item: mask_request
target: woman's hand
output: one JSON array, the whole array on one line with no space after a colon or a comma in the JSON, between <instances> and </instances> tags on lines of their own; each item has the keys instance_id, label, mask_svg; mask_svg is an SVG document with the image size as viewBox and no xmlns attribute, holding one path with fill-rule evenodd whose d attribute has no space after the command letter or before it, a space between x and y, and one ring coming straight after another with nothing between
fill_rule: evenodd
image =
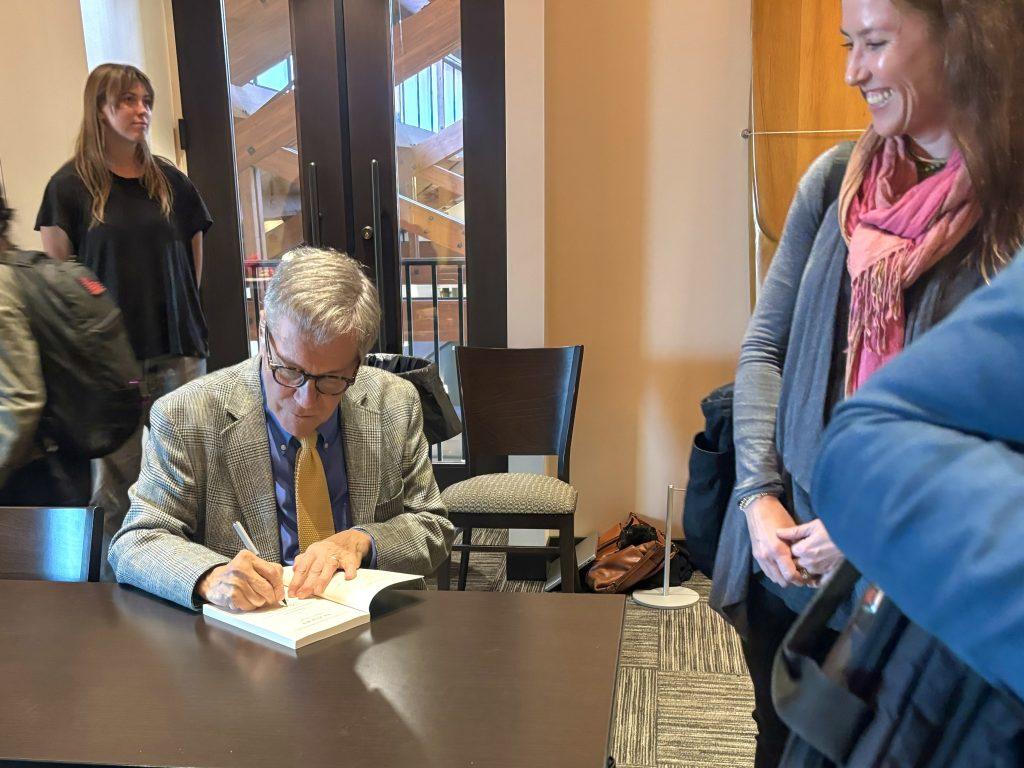
<instances>
[{"instance_id":1,"label":"woman's hand","mask_svg":"<svg viewBox=\"0 0 1024 768\"><path fill-rule=\"evenodd\" d=\"M817 519L807 523L777 530L777 537L790 547L792 556L798 567L803 569L813 577L815 581L828 574L842 561L843 555L832 541L822 521Z\"/></svg>"},{"instance_id":2,"label":"woman's hand","mask_svg":"<svg viewBox=\"0 0 1024 768\"><path fill-rule=\"evenodd\" d=\"M781 586L804 586L807 582L799 572L788 543L777 535L780 530L794 530L795 521L779 500L773 496L763 496L756 499L747 506L745 513L752 546L752 554L770 580Z\"/></svg>"}]
</instances>

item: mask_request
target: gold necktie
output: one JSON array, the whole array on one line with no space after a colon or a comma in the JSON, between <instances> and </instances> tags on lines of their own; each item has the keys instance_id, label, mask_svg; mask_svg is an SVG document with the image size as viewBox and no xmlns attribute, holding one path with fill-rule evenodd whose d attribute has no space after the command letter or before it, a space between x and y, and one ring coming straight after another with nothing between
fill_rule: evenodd
<instances>
[{"instance_id":1,"label":"gold necktie","mask_svg":"<svg viewBox=\"0 0 1024 768\"><path fill-rule=\"evenodd\" d=\"M295 473L295 500L300 553L305 551L310 545L334 534L334 522L324 467L316 447L318 433L314 433L300 440L301 446L297 457Z\"/></svg>"}]
</instances>

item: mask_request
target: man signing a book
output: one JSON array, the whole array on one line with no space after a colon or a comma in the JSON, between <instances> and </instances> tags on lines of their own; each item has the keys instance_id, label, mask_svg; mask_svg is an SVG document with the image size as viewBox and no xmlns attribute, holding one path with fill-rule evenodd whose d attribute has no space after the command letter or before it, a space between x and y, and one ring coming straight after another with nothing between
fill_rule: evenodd
<instances>
[{"instance_id":1,"label":"man signing a book","mask_svg":"<svg viewBox=\"0 0 1024 768\"><path fill-rule=\"evenodd\" d=\"M289 595L302 598L321 593L338 570L351 580L361 566L425 575L433 572L449 553L454 533L435 482L422 425L422 411L414 386L388 372L360 364L378 336L380 312L376 291L356 260L335 251L299 247L283 257L267 287L258 358L206 375L157 400L152 409L139 479L130 491L131 508L110 546L109 559L118 579L195 610L204 601L234 610L254 610L283 599L282 563L295 565ZM232 526L238 520L248 532L259 554L244 550Z\"/></svg>"}]
</instances>

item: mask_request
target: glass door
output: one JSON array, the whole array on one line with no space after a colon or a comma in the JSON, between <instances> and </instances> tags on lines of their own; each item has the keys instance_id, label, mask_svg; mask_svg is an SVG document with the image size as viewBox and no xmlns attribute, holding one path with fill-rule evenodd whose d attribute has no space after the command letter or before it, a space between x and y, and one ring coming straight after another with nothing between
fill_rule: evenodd
<instances>
[{"instance_id":1,"label":"glass door","mask_svg":"<svg viewBox=\"0 0 1024 768\"><path fill-rule=\"evenodd\" d=\"M301 193L296 110L296 83L288 0L224 0L230 102L235 141L235 167L237 182L246 318L250 355L256 355L258 346L258 328L265 288L281 255L304 240L303 209Z\"/></svg>"},{"instance_id":2,"label":"glass door","mask_svg":"<svg viewBox=\"0 0 1024 768\"><path fill-rule=\"evenodd\" d=\"M227 339L215 368L254 353L265 285L284 251L302 242L345 250L363 264L380 289L383 319L378 349L434 360L453 403L460 407L454 348L460 344L503 347L507 338L506 298L504 0L221 0L172 0L189 166L216 218L204 283L204 306L211 321L211 335ZM466 475L462 438L431 448L441 486Z\"/></svg>"},{"instance_id":3,"label":"glass door","mask_svg":"<svg viewBox=\"0 0 1024 768\"><path fill-rule=\"evenodd\" d=\"M457 410L460 406L454 348L466 342L468 317L466 212L463 111L461 0L390 0L390 16L395 148L394 164L398 223L398 251L401 305L401 344L403 353L437 362L443 382ZM464 458L461 436L434 447L436 462L461 462Z\"/></svg>"},{"instance_id":4,"label":"glass door","mask_svg":"<svg viewBox=\"0 0 1024 768\"><path fill-rule=\"evenodd\" d=\"M355 254L376 275L384 310L383 349L436 361L442 381L457 411L461 411L454 351L459 344L502 347L507 339L504 58L504 0L344 0L344 31ZM462 436L431 447L437 480L442 487L467 476ZM497 461L491 471L501 471L504 464Z\"/></svg>"}]
</instances>

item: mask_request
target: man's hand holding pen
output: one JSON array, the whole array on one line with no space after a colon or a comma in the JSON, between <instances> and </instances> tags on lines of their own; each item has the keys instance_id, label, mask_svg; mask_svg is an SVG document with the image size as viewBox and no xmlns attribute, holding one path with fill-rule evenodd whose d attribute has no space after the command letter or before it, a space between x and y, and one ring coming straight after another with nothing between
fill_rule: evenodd
<instances>
[{"instance_id":1,"label":"man's hand holding pen","mask_svg":"<svg viewBox=\"0 0 1024 768\"><path fill-rule=\"evenodd\" d=\"M283 569L280 564L268 562L244 548L227 564L213 568L202 577L196 587L196 592L200 598L215 605L236 611L249 611L280 603L285 599L285 588L283 582Z\"/></svg>"}]
</instances>

